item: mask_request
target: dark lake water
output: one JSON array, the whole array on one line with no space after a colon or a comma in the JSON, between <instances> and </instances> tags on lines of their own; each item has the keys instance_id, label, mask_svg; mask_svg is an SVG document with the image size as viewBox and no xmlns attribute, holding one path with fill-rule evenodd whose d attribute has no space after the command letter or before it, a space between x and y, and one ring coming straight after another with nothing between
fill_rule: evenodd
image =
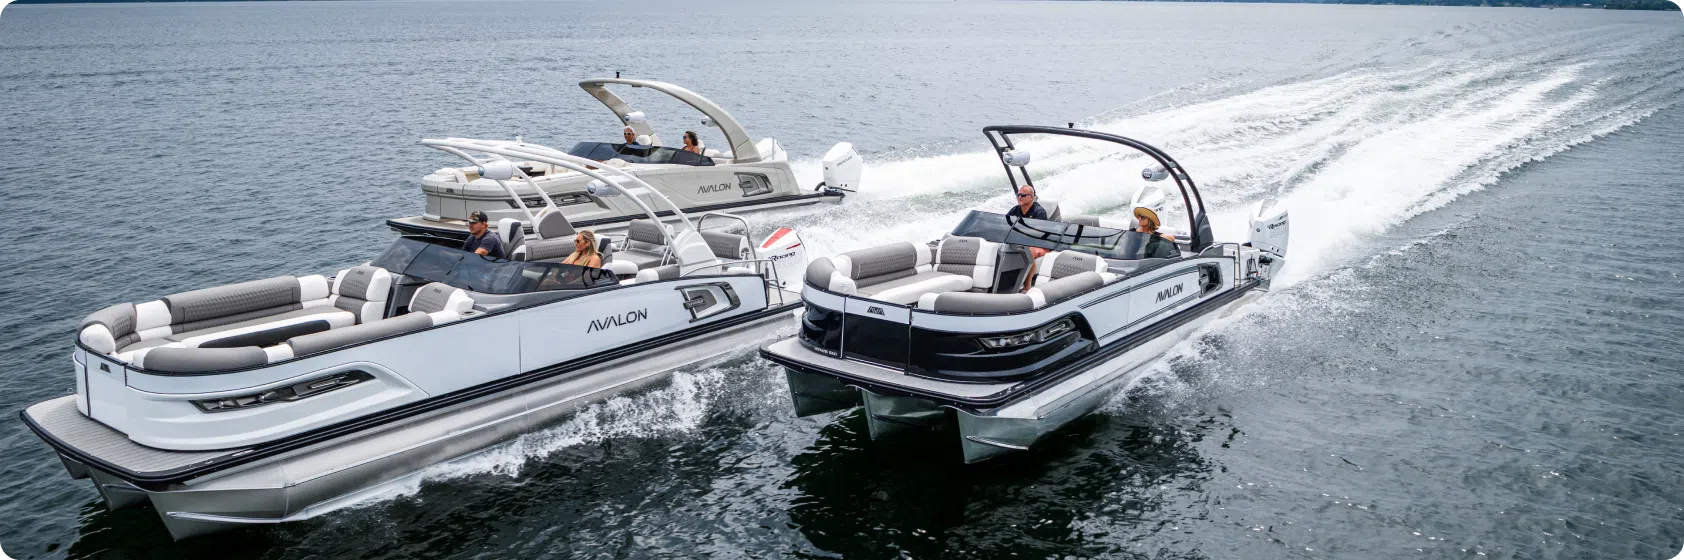
<instances>
[{"instance_id":1,"label":"dark lake water","mask_svg":"<svg viewBox=\"0 0 1684 560\"><path fill-rule=\"evenodd\" d=\"M454 162L415 143L424 136L515 137L553 145L615 137L618 123L574 83L613 72L680 83L723 104L757 136L776 136L813 182L817 157L835 141L851 140L870 162L858 201L758 218L756 226L795 225L818 255L944 231L969 208L1006 208L1006 186L978 131L987 124L1077 124L1140 138L1172 152L1199 181L1221 237L1240 236L1244 210L1261 197L1279 196L1293 211L1292 259L1273 295L1179 347L1109 405L1025 455L964 467L941 442L869 443L859 413L794 419L781 373L747 349L677 374L669 386L596 405L557 426L435 470L414 487L312 521L172 543L151 509L107 512L87 481L74 481L13 415L0 419L0 548L18 558L596 557L1671 558L1684 546L1684 248L1675 239L1684 205L1684 22L1676 13L1371 6L1013 2L750 3L379 2L9 6L0 13L0 206L6 273L0 283L0 412L73 391L67 356L76 322L106 304L269 275L324 272L365 260L393 237L382 221L419 212L418 176ZM1130 194L1115 181L1139 170L1096 153L1048 149L1043 195L1084 213L1118 213ZM664 133L695 127L660 115L677 107L639 98Z\"/></svg>"}]
</instances>

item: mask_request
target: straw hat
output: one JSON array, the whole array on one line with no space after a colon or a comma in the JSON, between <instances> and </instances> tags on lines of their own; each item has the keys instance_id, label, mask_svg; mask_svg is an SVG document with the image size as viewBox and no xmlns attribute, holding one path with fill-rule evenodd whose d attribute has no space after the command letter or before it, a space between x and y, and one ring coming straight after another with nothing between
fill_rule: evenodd
<instances>
[{"instance_id":1,"label":"straw hat","mask_svg":"<svg viewBox=\"0 0 1684 560\"><path fill-rule=\"evenodd\" d=\"M1137 220L1148 221L1151 223L1151 229L1157 230L1163 223L1155 211L1150 208L1142 206L1143 207L1136 207L1133 212Z\"/></svg>"}]
</instances>

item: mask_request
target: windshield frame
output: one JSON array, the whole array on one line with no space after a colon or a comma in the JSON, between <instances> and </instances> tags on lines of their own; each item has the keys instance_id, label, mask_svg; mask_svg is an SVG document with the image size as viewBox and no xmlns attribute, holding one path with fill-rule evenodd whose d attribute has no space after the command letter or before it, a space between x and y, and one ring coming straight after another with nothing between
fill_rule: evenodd
<instances>
[{"instance_id":1,"label":"windshield frame","mask_svg":"<svg viewBox=\"0 0 1684 560\"><path fill-rule=\"evenodd\" d=\"M585 141L577 143L565 153L573 156L600 161L616 158L622 159L628 163L652 165L658 164L677 165L696 167L706 167L715 165L711 157L675 148L660 146L649 146L631 147L623 143Z\"/></svg>"},{"instance_id":2,"label":"windshield frame","mask_svg":"<svg viewBox=\"0 0 1684 560\"><path fill-rule=\"evenodd\" d=\"M1013 216L973 209L952 230L951 235L980 238L991 242L1040 248L1055 251L1074 250L1112 260L1143 260L1151 258L1146 251L1148 244L1155 235L1143 232Z\"/></svg>"},{"instance_id":3,"label":"windshield frame","mask_svg":"<svg viewBox=\"0 0 1684 560\"><path fill-rule=\"evenodd\" d=\"M468 252L450 245L460 243L455 240L428 236L402 236L369 263L393 273L430 282L437 282L477 293L508 295L549 291L585 290L618 285L619 279L611 270L570 264L506 260Z\"/></svg>"}]
</instances>

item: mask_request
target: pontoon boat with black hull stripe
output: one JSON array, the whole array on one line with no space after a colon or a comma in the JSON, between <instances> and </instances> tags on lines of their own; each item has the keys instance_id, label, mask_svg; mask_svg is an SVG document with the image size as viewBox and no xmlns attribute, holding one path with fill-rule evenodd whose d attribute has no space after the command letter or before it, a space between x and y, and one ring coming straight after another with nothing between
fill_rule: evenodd
<instances>
[{"instance_id":1,"label":"pontoon boat with black hull stripe","mask_svg":"<svg viewBox=\"0 0 1684 560\"><path fill-rule=\"evenodd\" d=\"M973 210L949 235L930 243L905 242L814 259L807 267L803 297L807 307L797 336L763 345L760 355L785 367L797 414L808 415L863 406L872 438L908 431L956 431L967 463L1027 449L1041 437L1095 408L1139 369L1208 322L1261 295L1284 262L1288 225L1286 212L1271 200L1262 202L1254 213L1249 243L1215 243L1202 200L1193 181L1176 161L1155 147L1124 137L1082 130L1026 126L985 128L1014 186L1033 185L1026 167L1030 154L1012 141L1034 135L1038 141L1087 140L1112 143L1152 159L1130 207L1150 209L1149 216L1169 215L1163 190L1152 184L1168 177L1179 190L1190 229L1173 241L1130 224L1106 228L1097 217L1051 215L1047 221ZM1032 288L1022 289L1033 270Z\"/></svg>"},{"instance_id":2,"label":"pontoon boat with black hull stripe","mask_svg":"<svg viewBox=\"0 0 1684 560\"><path fill-rule=\"evenodd\" d=\"M579 85L608 108L636 134L637 142L578 142L567 153L631 173L659 191L686 213L725 212L740 214L819 203L836 203L858 188L863 163L849 143L837 143L823 158L823 182L810 189L801 188L780 143L769 137L755 142L741 125L721 107L697 93L667 82L616 78L582 80ZM508 186L477 175L475 166L441 168L421 179L426 204L422 215L390 219L388 225L401 233L462 238L467 235L467 218L473 211L485 211L495 224L505 218L522 221L530 234L538 222L530 209L559 204L576 227L618 232L643 215L639 208L629 202L595 196L586 190L591 178L563 167L522 158L516 162L529 178ZM701 126L719 130L729 144L724 151L704 147L698 154L668 144L651 128L649 119L608 87L625 86L663 93L702 113ZM522 141L477 140L472 142L496 146L526 146ZM664 209L658 213L662 220L674 220L674 212Z\"/></svg>"},{"instance_id":3,"label":"pontoon boat with black hull stripe","mask_svg":"<svg viewBox=\"0 0 1684 560\"><path fill-rule=\"evenodd\" d=\"M150 503L176 539L239 526L306 519L345 506L434 464L458 458L555 420L582 404L661 381L669 371L758 342L788 320L800 300L777 282L779 268L738 234L701 230L680 211L676 229L653 222L653 210L639 200L661 258L645 266L613 260L605 270L569 264L529 253L515 226L504 233L516 259L494 259L461 250L461 242L432 237L402 237L371 262L327 275L287 276L185 292L142 303L114 305L90 315L80 326L72 354L77 393L33 405L21 413L25 423L56 451L73 478L91 478L111 509ZM593 161L553 151L488 148L491 153L564 167L596 179L592 191L604 196L650 190L634 177L589 167ZM570 236L532 239L533 244L573 242ZM509 168L488 163L484 175L509 174ZM453 141L429 140L422 143L451 152ZM785 262L803 258L798 251L783 251ZM774 237L795 238L786 229Z\"/></svg>"}]
</instances>

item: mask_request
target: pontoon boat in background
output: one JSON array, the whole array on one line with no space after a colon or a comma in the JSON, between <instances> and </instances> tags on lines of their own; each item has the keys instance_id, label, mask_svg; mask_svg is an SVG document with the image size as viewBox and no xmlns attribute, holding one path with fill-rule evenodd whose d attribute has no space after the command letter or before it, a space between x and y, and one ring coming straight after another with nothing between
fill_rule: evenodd
<instances>
[{"instance_id":1,"label":"pontoon boat in background","mask_svg":"<svg viewBox=\"0 0 1684 560\"><path fill-rule=\"evenodd\" d=\"M579 85L602 103L639 136L636 144L583 141L570 148L567 153L630 173L666 196L686 212L697 214L709 211L743 213L823 202L837 202L857 188L863 164L849 143L837 143L823 158L823 182L811 188L801 188L780 144L771 137L753 141L746 130L724 109L691 90L663 82L616 78L584 80ZM467 236L466 219L471 211L486 211L494 224L505 218L521 220L530 229L536 222L529 209L554 203L565 209L574 227L618 231L642 215L639 208L625 200L612 200L594 196L585 189L592 178L565 167L525 160L516 162L531 180L518 185L512 193L475 173L476 165L442 168L422 178L425 207L423 215L391 219L387 224L401 233L461 238ZM699 155L665 144L644 115L607 88L614 84L659 91L703 113L702 125L719 128L729 144L724 151L709 148ZM524 145L519 141L471 141L489 147ZM660 213L664 220L674 214L665 208Z\"/></svg>"},{"instance_id":2,"label":"pontoon boat in background","mask_svg":"<svg viewBox=\"0 0 1684 560\"><path fill-rule=\"evenodd\" d=\"M645 182L616 168L593 169L593 160L539 148L471 145L449 140L426 140L423 144L462 156L469 146L496 157L475 168L478 175L509 178L517 174L511 159L542 164L591 179L592 196L620 195L645 213L639 229L654 233L641 247L659 259L651 267L613 260L605 270L560 263L554 251L541 255L528 249L572 244L572 230L541 230L528 241L519 222L507 218L501 232L515 259L493 259L462 251L457 240L424 236L401 237L370 263L324 275L286 276L191 291L137 304L123 303L97 311L81 323L72 353L76 393L32 405L21 413L26 424L56 451L73 478L91 478L111 509L151 503L175 538L249 525L301 520L335 510L437 463L460 457L553 421L582 404L657 382L674 369L750 344L788 321L799 297L780 288L773 256L792 263L803 258L795 233L780 229L764 247L791 247L775 253L757 251L742 235L701 228L679 209L672 225L661 224L644 198L665 200Z\"/></svg>"},{"instance_id":3,"label":"pontoon boat in background","mask_svg":"<svg viewBox=\"0 0 1684 560\"><path fill-rule=\"evenodd\" d=\"M1030 153L1014 147L1013 136L1040 135L1109 142L1144 154L1156 163L1142 174L1148 183L1135 193L1131 206L1148 206L1163 216L1164 193L1153 183L1169 177L1179 190L1190 230L1177 239L1178 254L1172 258L1144 258L1148 233L1102 226L1094 216L1054 216L1054 220L1023 219L974 210L944 238L929 242L904 242L815 259L807 266L803 295L806 307L798 336L764 345L760 355L785 367L797 414L805 416L863 405L872 439L910 430L956 430L967 463L1030 448L1039 438L1097 407L1135 371L1208 322L1261 295L1284 262L1289 227L1285 209L1271 200L1261 202L1252 216L1249 243L1215 242L1196 184L1177 162L1155 147L1124 137L1081 130L1031 126L985 127L1014 187L1033 184L1027 169ZM1050 250L1035 262L1035 283L1026 293L1018 293L1030 271L1030 247Z\"/></svg>"}]
</instances>

